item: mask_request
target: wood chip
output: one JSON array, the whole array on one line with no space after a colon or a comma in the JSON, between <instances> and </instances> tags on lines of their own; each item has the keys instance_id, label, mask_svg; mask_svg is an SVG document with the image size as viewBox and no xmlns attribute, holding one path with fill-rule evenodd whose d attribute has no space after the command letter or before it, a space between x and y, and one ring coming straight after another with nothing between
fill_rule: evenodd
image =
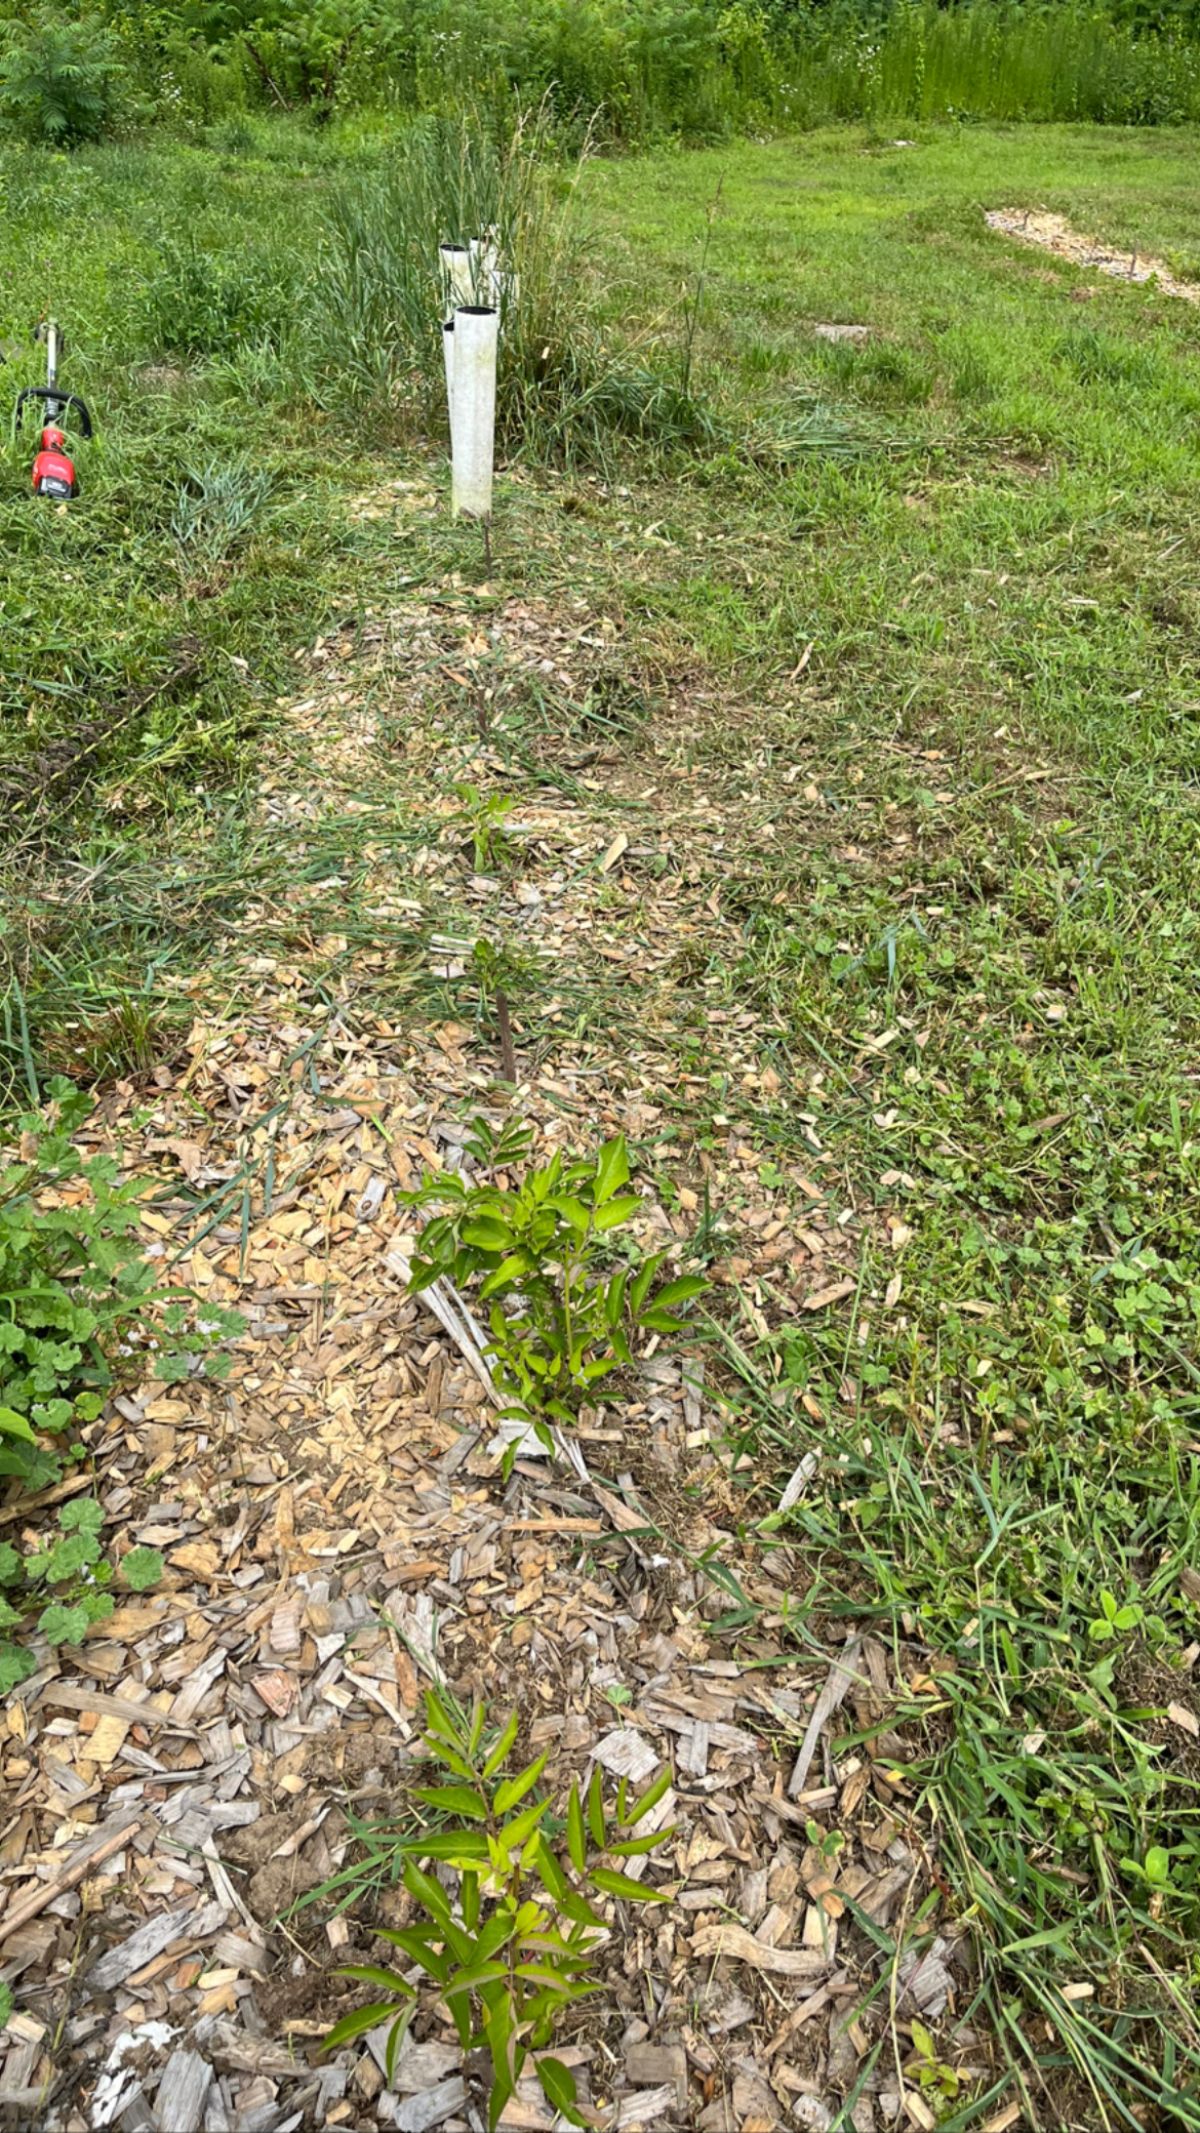
<instances>
[{"instance_id":1,"label":"wood chip","mask_svg":"<svg viewBox=\"0 0 1200 2133\"><path fill-rule=\"evenodd\" d=\"M796 1949L774 1948L762 1943L742 1927L729 1923L700 1928L692 1938L692 1952L698 1957L725 1957L746 1962L759 1971L793 1978L819 1980L828 1974L831 1964L823 1953L807 1948Z\"/></svg>"},{"instance_id":2,"label":"wood chip","mask_svg":"<svg viewBox=\"0 0 1200 2133\"><path fill-rule=\"evenodd\" d=\"M213 2077L213 2068L198 2054L186 2048L172 2052L164 2070L154 2108L155 2123L159 2133L200 2133L206 2104Z\"/></svg>"},{"instance_id":3,"label":"wood chip","mask_svg":"<svg viewBox=\"0 0 1200 2133\"><path fill-rule=\"evenodd\" d=\"M64 1682L50 1682L41 1693L41 1702L89 1714L93 1713L149 1728L158 1727L197 1738L197 1730L158 1710L152 1700L141 1703L132 1698L78 1687Z\"/></svg>"},{"instance_id":4,"label":"wood chip","mask_svg":"<svg viewBox=\"0 0 1200 2133\"><path fill-rule=\"evenodd\" d=\"M169 1911L156 1914L96 1961L86 1974L90 1990L97 1993L114 1989L179 1940L202 1940L219 1930L226 1922L227 1913L224 1905L212 1904L200 1908L194 1903L186 1903Z\"/></svg>"},{"instance_id":5,"label":"wood chip","mask_svg":"<svg viewBox=\"0 0 1200 2133\"><path fill-rule=\"evenodd\" d=\"M467 2100L466 2084L460 2075L455 2075L431 2088L409 2096L395 2108L391 2121L398 2133L426 2133L463 2109Z\"/></svg>"},{"instance_id":6,"label":"wood chip","mask_svg":"<svg viewBox=\"0 0 1200 2133\"><path fill-rule=\"evenodd\" d=\"M788 1791L793 1799L802 1791L825 1723L843 1701L857 1678L857 1669L861 1651L861 1639L852 1639L834 1662L816 1702L798 1755L789 1780Z\"/></svg>"},{"instance_id":7,"label":"wood chip","mask_svg":"<svg viewBox=\"0 0 1200 2133\"><path fill-rule=\"evenodd\" d=\"M264 1674L253 1677L251 1683L252 1688L269 1710L278 1718L285 1718L292 1709L297 1693L297 1684L295 1678L281 1669L276 1669Z\"/></svg>"},{"instance_id":8,"label":"wood chip","mask_svg":"<svg viewBox=\"0 0 1200 2133\"><path fill-rule=\"evenodd\" d=\"M595 1760L612 1775L640 1783L660 1767L661 1758L641 1734L631 1727L618 1727L595 1744L592 1751Z\"/></svg>"},{"instance_id":9,"label":"wood chip","mask_svg":"<svg viewBox=\"0 0 1200 2133\"><path fill-rule=\"evenodd\" d=\"M61 1895L71 1889L94 1868L121 1848L141 1828L142 1816L133 1816L105 1828L71 1855L62 1868L41 1887L12 1906L0 1922L0 1943L5 1941Z\"/></svg>"}]
</instances>

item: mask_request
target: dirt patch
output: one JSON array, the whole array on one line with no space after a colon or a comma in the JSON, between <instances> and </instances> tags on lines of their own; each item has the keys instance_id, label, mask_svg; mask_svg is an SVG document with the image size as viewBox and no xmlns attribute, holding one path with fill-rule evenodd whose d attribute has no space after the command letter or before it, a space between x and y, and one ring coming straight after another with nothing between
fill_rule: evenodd
<instances>
[{"instance_id":1,"label":"dirt patch","mask_svg":"<svg viewBox=\"0 0 1200 2133\"><path fill-rule=\"evenodd\" d=\"M1063 216L1037 210L998 209L984 212L988 226L1019 241L1038 246L1072 262L1122 280L1138 283L1154 282L1162 292L1195 304L1200 302L1200 284L1178 279L1159 257L1139 250L1122 250L1076 232Z\"/></svg>"}]
</instances>

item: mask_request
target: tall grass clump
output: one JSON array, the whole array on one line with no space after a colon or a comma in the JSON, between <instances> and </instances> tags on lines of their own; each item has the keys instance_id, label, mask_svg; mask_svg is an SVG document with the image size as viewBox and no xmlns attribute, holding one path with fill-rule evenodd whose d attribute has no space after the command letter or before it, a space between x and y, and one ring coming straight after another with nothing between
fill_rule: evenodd
<instances>
[{"instance_id":1,"label":"tall grass clump","mask_svg":"<svg viewBox=\"0 0 1200 2133\"><path fill-rule=\"evenodd\" d=\"M497 438L501 451L567 462L604 459L615 435L638 437L668 446L710 441L712 421L687 378L641 356L629 343L610 343L598 325L600 293L572 176L552 157L552 117L544 110L506 130L477 111L417 121L383 171L347 182L332 203L312 298L310 385L316 399L335 407L346 400L439 424L444 419L439 246L494 229L502 268L501 333L497 389Z\"/></svg>"}]
</instances>

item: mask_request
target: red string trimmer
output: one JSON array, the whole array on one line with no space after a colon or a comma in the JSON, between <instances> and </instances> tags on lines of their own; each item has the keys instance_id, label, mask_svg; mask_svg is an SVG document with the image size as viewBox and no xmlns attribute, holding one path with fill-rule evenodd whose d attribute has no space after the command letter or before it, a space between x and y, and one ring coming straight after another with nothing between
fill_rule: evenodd
<instances>
[{"instance_id":1,"label":"red string trimmer","mask_svg":"<svg viewBox=\"0 0 1200 2133\"><path fill-rule=\"evenodd\" d=\"M79 485L75 465L67 450L67 437L60 422L76 423L84 440L93 437L93 422L86 404L79 396L61 389L57 384L58 361L65 345L57 322L50 320L37 327L36 338L45 342L47 350L47 377L44 386L26 388L18 393L13 412L12 428L14 439L20 434L28 406L39 403L43 412L39 449L32 465L31 482L35 495L63 501L77 495Z\"/></svg>"}]
</instances>

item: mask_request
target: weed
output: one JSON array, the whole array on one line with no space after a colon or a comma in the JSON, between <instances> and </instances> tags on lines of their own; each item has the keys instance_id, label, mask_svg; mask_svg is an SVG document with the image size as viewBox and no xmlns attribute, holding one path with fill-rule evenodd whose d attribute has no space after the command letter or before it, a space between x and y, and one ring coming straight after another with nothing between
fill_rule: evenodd
<instances>
[{"instance_id":1,"label":"weed","mask_svg":"<svg viewBox=\"0 0 1200 2133\"><path fill-rule=\"evenodd\" d=\"M74 1139L90 1110L89 1102L64 1081L52 1083L44 1108L19 1120L16 1159L0 1172L0 1471L34 1490L59 1480L65 1465L85 1455L79 1431L97 1419L112 1385L133 1382L153 1356L156 1375L167 1382L187 1374L193 1355L211 1346L213 1336L239 1331L240 1319L208 1305L201 1325L183 1298L162 1296L135 1240L139 1194L119 1181L111 1158L81 1156ZM7 1592L0 1606L0 1684L5 1690L37 1668L34 1654L7 1635L24 1621L23 1598L63 1587L39 1614L38 1630L52 1642L79 1642L90 1623L113 1611L103 1589L112 1577L101 1550L102 1508L89 1497L76 1497L59 1510L60 1535L47 1547L0 1549L0 1580ZM161 1566L151 1551L141 1550L127 1564L127 1582L152 1582ZM221 1376L226 1358L211 1353L206 1368Z\"/></svg>"},{"instance_id":2,"label":"weed","mask_svg":"<svg viewBox=\"0 0 1200 2133\"><path fill-rule=\"evenodd\" d=\"M215 257L191 230L180 238L171 233L158 237L156 265L146 278L141 300L143 337L150 354L195 357L229 356L250 347L278 346L296 313L298 295L295 262L280 250L253 243L240 253Z\"/></svg>"},{"instance_id":3,"label":"weed","mask_svg":"<svg viewBox=\"0 0 1200 2133\"><path fill-rule=\"evenodd\" d=\"M242 454L228 461L211 461L199 469L189 469L179 490L171 516L171 533L182 549L199 553L208 563L226 557L245 541L274 492L275 480L272 471L261 467Z\"/></svg>"},{"instance_id":4,"label":"weed","mask_svg":"<svg viewBox=\"0 0 1200 2133\"><path fill-rule=\"evenodd\" d=\"M128 1590L138 1592L152 1588L162 1576L163 1562L159 1551L142 1545L128 1550L116 1566L104 1556L101 1534L105 1517L103 1506L91 1495L79 1495L57 1509L57 1533L42 1536L24 1552L12 1542L0 1542L0 1695L4 1695L37 1670L38 1658L25 1641L16 1641L32 1630L50 1647L81 1644L89 1629L110 1617L116 1607L110 1588L117 1567Z\"/></svg>"},{"instance_id":5,"label":"weed","mask_svg":"<svg viewBox=\"0 0 1200 2133\"><path fill-rule=\"evenodd\" d=\"M412 1266L410 1288L418 1293L439 1278L478 1288L479 1302L490 1306L488 1356L511 1418L531 1429L546 1447L553 1447L552 1424L574 1424L581 1404L613 1370L634 1361L629 1339L637 1333L676 1334L684 1331L676 1310L706 1290L700 1277L687 1276L653 1287L667 1251L639 1256L608 1276L603 1273L601 1240L629 1223L641 1203L628 1189L630 1174L625 1143L618 1137L593 1157L566 1163L558 1152L513 1189L471 1184L451 1172L429 1179L407 1199L413 1205L448 1204L451 1211L426 1222ZM508 1445L506 1471L517 1454L519 1435Z\"/></svg>"},{"instance_id":6,"label":"weed","mask_svg":"<svg viewBox=\"0 0 1200 2133\"><path fill-rule=\"evenodd\" d=\"M511 1777L502 1776L517 1741L520 1723L515 1713L495 1732L482 1702L468 1715L447 1695L428 1690L426 1749L450 1781L418 1789L416 1796L436 1822L418 1835L395 1839L404 1885L421 1921L405 1928L376 1930L431 1982L453 2018L464 2053L485 2047L492 2063L488 2123L494 2130L531 2054L548 2103L572 2124L583 2125L574 2077L547 2049L566 2009L598 1988L588 1979L608 1927L594 1906L598 1897L643 1904L664 1900L661 1892L604 1860L622 1861L652 1853L673 1834L670 1829L638 1834L638 1827L662 1800L670 1784L669 1767L636 1798L622 1779L614 1811L605 1808L598 1768L584 1798L575 1782L566 1803L564 1838L553 1843L549 1831L553 1801L536 1790L549 1751ZM387 2022L389 2079L418 1995L398 1970L372 1965L347 1965L337 1974L366 1982L387 1995L341 2020L324 2041L327 2051Z\"/></svg>"}]
</instances>

